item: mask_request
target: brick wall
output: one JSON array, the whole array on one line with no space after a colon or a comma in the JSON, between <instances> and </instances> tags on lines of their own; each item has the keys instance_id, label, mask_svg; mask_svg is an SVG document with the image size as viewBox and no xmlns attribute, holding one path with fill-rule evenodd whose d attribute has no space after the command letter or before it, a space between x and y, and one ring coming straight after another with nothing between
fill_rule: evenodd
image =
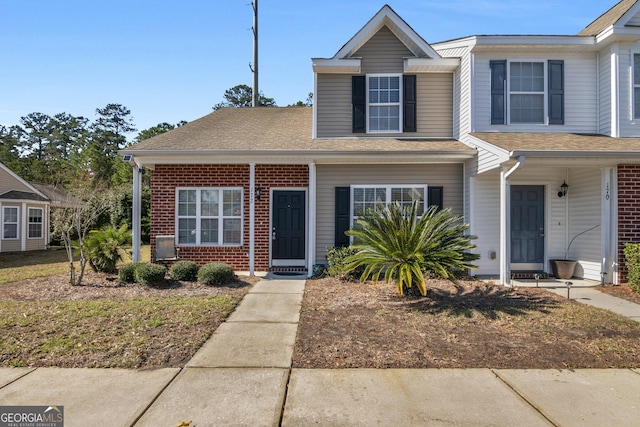
<instances>
[{"instance_id":1,"label":"brick wall","mask_svg":"<svg viewBox=\"0 0 640 427\"><path fill-rule=\"evenodd\" d=\"M618 240L619 278L620 282L626 282L627 269L625 263L624 250L625 244L631 242L636 243L640 243L640 165L618 165Z\"/></svg>"},{"instance_id":2,"label":"brick wall","mask_svg":"<svg viewBox=\"0 0 640 427\"><path fill-rule=\"evenodd\" d=\"M157 165L151 176L151 243L153 251L156 235L176 234L175 221L175 187L243 187L243 245L232 247L202 246L180 246L180 258L195 261L199 264L216 261L229 263L237 270L249 270L249 189L250 169L249 165ZM255 185L262 188L262 198L255 201L255 270L265 270L269 267L270 223L270 188L275 187L281 188L296 187L308 187L308 165L255 165Z\"/></svg>"}]
</instances>

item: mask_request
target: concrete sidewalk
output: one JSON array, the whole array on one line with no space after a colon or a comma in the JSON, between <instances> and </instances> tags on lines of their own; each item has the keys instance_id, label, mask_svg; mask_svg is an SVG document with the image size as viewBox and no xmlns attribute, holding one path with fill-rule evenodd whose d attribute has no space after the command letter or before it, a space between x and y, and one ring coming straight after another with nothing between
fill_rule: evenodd
<instances>
[{"instance_id":1,"label":"concrete sidewalk","mask_svg":"<svg viewBox=\"0 0 640 427\"><path fill-rule=\"evenodd\" d=\"M256 284L230 317L212 336L184 368L142 371L114 369L0 368L0 405L64 405L66 426L175 426L192 420L191 426L343 426L400 425L404 426L449 425L512 426L516 425L597 426L603 425L636 426L640 417L640 369L584 370L398 369L371 369L317 370L291 369L291 361L305 281L264 279Z\"/></svg>"},{"instance_id":2,"label":"concrete sidewalk","mask_svg":"<svg viewBox=\"0 0 640 427\"><path fill-rule=\"evenodd\" d=\"M600 284L594 281L575 279L570 280L571 286L568 293L568 288L566 284L567 280L549 279L539 281L538 286L565 297L569 294L569 298L585 304L608 310L636 321L640 323L640 305L635 303L600 292L597 288ZM535 281L531 280L516 280L512 283L517 287L531 287L536 286Z\"/></svg>"}]
</instances>

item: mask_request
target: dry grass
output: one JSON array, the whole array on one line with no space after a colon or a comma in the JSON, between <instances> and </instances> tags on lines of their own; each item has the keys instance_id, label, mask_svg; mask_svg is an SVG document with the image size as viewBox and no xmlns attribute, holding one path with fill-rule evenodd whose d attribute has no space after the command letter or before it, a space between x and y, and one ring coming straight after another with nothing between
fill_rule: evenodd
<instances>
[{"instance_id":1,"label":"dry grass","mask_svg":"<svg viewBox=\"0 0 640 427\"><path fill-rule=\"evenodd\" d=\"M18 281L26 279L49 276L69 272L69 265L66 250L57 248L50 250L34 251L0 254L0 284ZM141 261L150 261L150 245L144 245L141 249ZM130 261L125 259L125 263Z\"/></svg>"}]
</instances>

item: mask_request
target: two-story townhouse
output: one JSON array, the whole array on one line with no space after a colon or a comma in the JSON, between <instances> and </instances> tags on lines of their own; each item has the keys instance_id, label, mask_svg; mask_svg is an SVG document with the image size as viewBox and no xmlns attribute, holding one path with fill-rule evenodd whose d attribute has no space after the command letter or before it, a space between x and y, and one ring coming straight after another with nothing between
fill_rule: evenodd
<instances>
[{"instance_id":1,"label":"two-story townhouse","mask_svg":"<svg viewBox=\"0 0 640 427\"><path fill-rule=\"evenodd\" d=\"M222 109L182 127L122 150L134 167L134 188L139 189L140 168L151 169L152 203L152 246L157 235L172 235L183 257L201 262L225 261L242 270L286 269L312 271L313 264L324 264L326 248L350 243L344 233L363 210L383 203L420 201L424 207L435 204L464 215L478 239L479 274L496 276L505 283L513 272L550 272L549 260L569 256L578 260L577 276L599 280L603 271L608 281L616 281L622 246L633 226L630 219L640 208L624 198L635 191L636 163L640 163L640 141L632 137L635 123L634 93L640 91L640 80L633 82L635 54L640 32L633 26L640 7L635 1L623 1L576 36L477 36L430 45L387 5L383 8L331 58L313 59L314 107Z\"/></svg>"}]
</instances>

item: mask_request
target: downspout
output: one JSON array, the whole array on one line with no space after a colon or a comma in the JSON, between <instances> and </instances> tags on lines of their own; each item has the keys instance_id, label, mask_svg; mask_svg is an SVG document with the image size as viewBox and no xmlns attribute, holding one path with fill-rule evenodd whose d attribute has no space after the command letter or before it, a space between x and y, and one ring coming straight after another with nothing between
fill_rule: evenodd
<instances>
[{"instance_id":1,"label":"downspout","mask_svg":"<svg viewBox=\"0 0 640 427\"><path fill-rule=\"evenodd\" d=\"M510 271L510 241L509 237L510 227L510 197L508 197L510 193L510 188L509 177L526 162L525 156L522 155L518 157L517 163L506 172L501 167L500 182L500 284L507 285Z\"/></svg>"}]
</instances>

